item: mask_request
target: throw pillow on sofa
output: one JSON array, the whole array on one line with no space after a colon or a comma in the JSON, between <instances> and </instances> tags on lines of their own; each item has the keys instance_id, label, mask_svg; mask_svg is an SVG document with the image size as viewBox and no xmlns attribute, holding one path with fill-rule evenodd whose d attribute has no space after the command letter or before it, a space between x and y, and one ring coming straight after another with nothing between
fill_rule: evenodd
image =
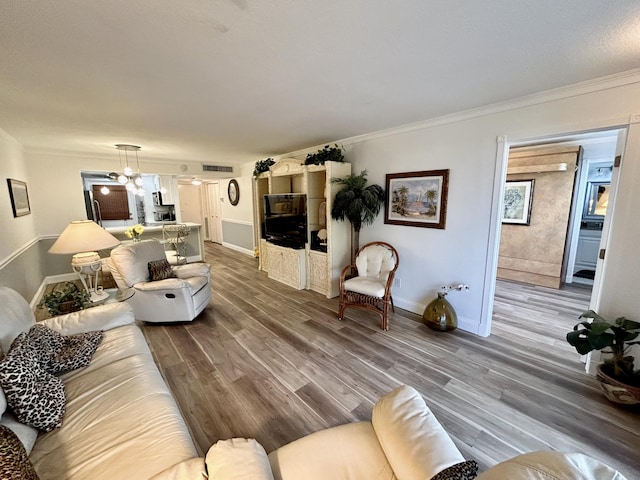
<instances>
[{"instance_id":1,"label":"throw pillow on sofa","mask_svg":"<svg viewBox=\"0 0 640 480\"><path fill-rule=\"evenodd\" d=\"M148 263L148 268L150 281L156 281L177 277L172 267L166 259L161 260L153 261Z\"/></svg>"},{"instance_id":2,"label":"throw pillow on sofa","mask_svg":"<svg viewBox=\"0 0 640 480\"><path fill-rule=\"evenodd\" d=\"M65 372L88 366L95 352L103 337L103 331L86 332L74 335L63 335L43 325L36 324L28 331L27 340L36 350L39 363L47 372L55 375Z\"/></svg>"},{"instance_id":3,"label":"throw pillow on sofa","mask_svg":"<svg viewBox=\"0 0 640 480\"><path fill-rule=\"evenodd\" d=\"M449 467L435 475L431 480L473 480L477 477L478 467L477 463L473 460L458 463Z\"/></svg>"},{"instance_id":4,"label":"throw pillow on sofa","mask_svg":"<svg viewBox=\"0 0 640 480\"><path fill-rule=\"evenodd\" d=\"M0 363L0 385L4 391L8 404L14 412L19 421L44 431L50 431L60 426L65 412L65 393L62 381L46 371L40 366L35 349L27 340L27 333L21 333L13 342L7 355Z\"/></svg>"},{"instance_id":5,"label":"throw pillow on sofa","mask_svg":"<svg viewBox=\"0 0 640 480\"><path fill-rule=\"evenodd\" d=\"M0 478L5 479L39 480L39 478L29 459L26 451L23 445L16 435L7 427L0 425Z\"/></svg>"}]
</instances>

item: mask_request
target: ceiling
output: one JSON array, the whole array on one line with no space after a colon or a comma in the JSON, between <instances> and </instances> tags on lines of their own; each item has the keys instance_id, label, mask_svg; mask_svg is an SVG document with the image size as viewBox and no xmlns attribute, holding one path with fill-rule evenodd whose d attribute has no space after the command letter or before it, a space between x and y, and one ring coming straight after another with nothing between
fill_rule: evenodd
<instances>
[{"instance_id":1,"label":"ceiling","mask_svg":"<svg viewBox=\"0 0 640 480\"><path fill-rule=\"evenodd\" d=\"M161 0L7 0L0 2L0 127L29 148L112 154L116 142L142 145L142 154L158 158L227 163L251 161L362 134L391 128L640 67L640 2L636 0L564 0L400 0L296 0Z\"/></svg>"}]
</instances>

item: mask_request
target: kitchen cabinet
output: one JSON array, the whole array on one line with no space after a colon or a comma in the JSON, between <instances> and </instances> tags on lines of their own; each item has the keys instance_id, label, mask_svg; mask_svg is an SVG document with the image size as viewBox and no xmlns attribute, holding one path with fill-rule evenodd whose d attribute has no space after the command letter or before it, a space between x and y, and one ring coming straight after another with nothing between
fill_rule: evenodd
<instances>
[{"instance_id":1,"label":"kitchen cabinet","mask_svg":"<svg viewBox=\"0 0 640 480\"><path fill-rule=\"evenodd\" d=\"M178 202L178 196L177 183L172 176L168 175L158 175L157 190L162 193L162 205L176 205Z\"/></svg>"}]
</instances>

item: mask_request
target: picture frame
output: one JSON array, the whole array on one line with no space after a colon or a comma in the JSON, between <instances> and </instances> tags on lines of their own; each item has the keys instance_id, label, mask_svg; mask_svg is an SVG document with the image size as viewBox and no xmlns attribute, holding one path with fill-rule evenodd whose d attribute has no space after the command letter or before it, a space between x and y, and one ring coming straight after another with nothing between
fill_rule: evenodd
<instances>
[{"instance_id":1,"label":"picture frame","mask_svg":"<svg viewBox=\"0 0 640 480\"><path fill-rule=\"evenodd\" d=\"M240 195L238 182L235 179L231 179L228 185L228 198L231 204L231 205L235 206L238 204Z\"/></svg>"},{"instance_id":2,"label":"picture frame","mask_svg":"<svg viewBox=\"0 0 640 480\"><path fill-rule=\"evenodd\" d=\"M387 174L386 179L385 224L421 227L428 228L445 229L448 193L449 173L448 169L435 170Z\"/></svg>"},{"instance_id":3,"label":"picture frame","mask_svg":"<svg viewBox=\"0 0 640 480\"><path fill-rule=\"evenodd\" d=\"M14 218L31 214L30 204L28 194L27 186L26 182L8 178L7 180L12 209Z\"/></svg>"},{"instance_id":4,"label":"picture frame","mask_svg":"<svg viewBox=\"0 0 640 480\"><path fill-rule=\"evenodd\" d=\"M502 224L508 224L523 225L530 226L534 187L534 179L525 180L506 181L504 193L502 216Z\"/></svg>"}]
</instances>

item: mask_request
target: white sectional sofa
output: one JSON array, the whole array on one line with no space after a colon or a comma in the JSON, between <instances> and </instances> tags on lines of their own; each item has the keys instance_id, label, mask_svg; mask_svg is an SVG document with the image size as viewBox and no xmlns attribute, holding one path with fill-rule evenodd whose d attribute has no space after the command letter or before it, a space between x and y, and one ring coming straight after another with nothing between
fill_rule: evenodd
<instances>
[{"instance_id":1,"label":"white sectional sofa","mask_svg":"<svg viewBox=\"0 0 640 480\"><path fill-rule=\"evenodd\" d=\"M29 458L41 479L148 479L174 465L197 456L197 452L177 405L156 366L142 332L136 325L131 307L126 302L101 306L46 320L42 323L64 335L104 329L104 337L88 367L61 375L67 395L66 411L61 427L47 433L40 433L24 425L17 425L28 451L35 439ZM3 352L7 352L14 338L34 324L34 316L26 301L13 290L0 287L0 346ZM0 422L16 426L8 411L4 411Z\"/></svg>"},{"instance_id":2,"label":"white sectional sofa","mask_svg":"<svg viewBox=\"0 0 640 480\"><path fill-rule=\"evenodd\" d=\"M400 387L381 398L374 407L371 420L338 426L311 434L267 454L259 443L251 439L221 440L211 447L204 458L198 456L188 430L177 406L155 364L142 332L135 324L131 307L123 303L101 306L46 320L43 324L65 335L104 329L104 337L88 366L62 375L67 398L67 408L61 427L44 434L16 422L7 410L0 390L0 422L17 431L30 454L30 460L41 479L66 479L243 480L429 480L438 474L438 479L467 478L442 476L444 470L464 462L464 458L417 391L407 386ZM621 474L596 460L583 455L552 452L537 452L520 456L498 465L478 476L479 480L625 480ZM34 325L34 316L25 300L12 290L0 286L0 347L6 353L14 338Z\"/></svg>"}]
</instances>

